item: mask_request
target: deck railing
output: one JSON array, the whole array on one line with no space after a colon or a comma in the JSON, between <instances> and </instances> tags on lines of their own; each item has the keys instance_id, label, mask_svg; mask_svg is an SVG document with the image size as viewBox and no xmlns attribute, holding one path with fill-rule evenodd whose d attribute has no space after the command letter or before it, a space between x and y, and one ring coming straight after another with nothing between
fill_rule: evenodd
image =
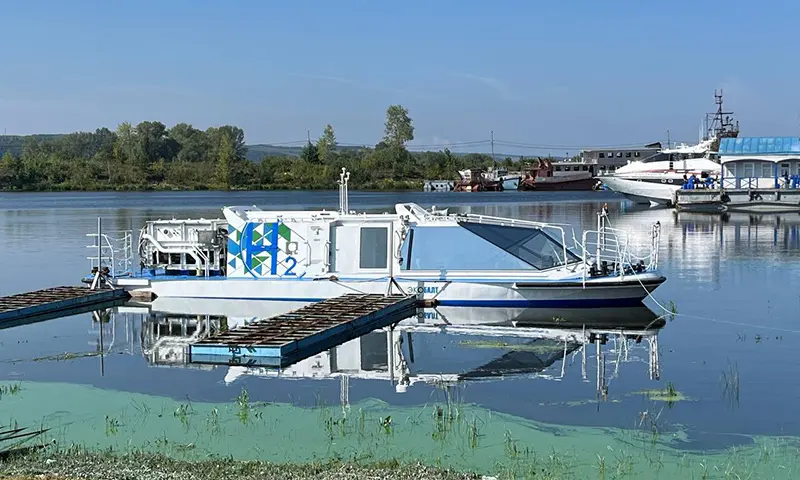
<instances>
[{"instance_id":1,"label":"deck railing","mask_svg":"<svg viewBox=\"0 0 800 480\"><path fill-rule=\"evenodd\" d=\"M651 271L658 268L658 252L660 241L660 223L654 224L651 229L648 245L640 245L632 244L628 232L611 227L607 214L604 210L598 214L598 226L596 230L587 230L583 232L581 245L583 262L587 265L594 265L596 269L602 269L602 264L607 264L608 274L614 274L622 278L635 272L638 266L644 265L644 271ZM583 278L584 286L590 272L585 268L583 272Z\"/></svg>"}]
</instances>

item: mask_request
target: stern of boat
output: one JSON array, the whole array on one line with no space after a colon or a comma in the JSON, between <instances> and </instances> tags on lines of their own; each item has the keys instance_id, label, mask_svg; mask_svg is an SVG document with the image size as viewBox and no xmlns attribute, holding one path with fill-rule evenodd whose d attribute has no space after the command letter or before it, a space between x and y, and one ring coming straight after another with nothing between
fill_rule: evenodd
<instances>
[{"instance_id":1,"label":"stern of boat","mask_svg":"<svg viewBox=\"0 0 800 480\"><path fill-rule=\"evenodd\" d=\"M667 279L659 270L659 251L661 231L660 221L655 223L650 227L650 234L644 243L635 243L628 232L612 227L605 207L597 216L597 229L584 231L581 244L581 255L583 263L582 284L585 288L606 287L612 289L640 288L642 298L646 297Z\"/></svg>"}]
</instances>

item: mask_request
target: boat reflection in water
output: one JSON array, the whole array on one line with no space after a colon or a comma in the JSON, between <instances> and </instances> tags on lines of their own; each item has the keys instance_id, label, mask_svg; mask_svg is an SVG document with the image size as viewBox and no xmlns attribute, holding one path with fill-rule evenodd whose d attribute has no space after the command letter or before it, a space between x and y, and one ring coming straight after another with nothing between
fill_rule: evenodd
<instances>
[{"instance_id":1,"label":"boat reflection in water","mask_svg":"<svg viewBox=\"0 0 800 480\"><path fill-rule=\"evenodd\" d=\"M590 370L594 370L598 396L607 395L607 365L612 365L611 379L617 374L620 364L627 362L636 348L647 350L650 379L659 379L658 334L666 321L645 306L621 309L567 310L473 308L437 309L421 311L414 317L403 321L393 328L380 329L307 358L283 369L261 365L257 358L226 356L189 357L188 345L211 334L267 316L265 310L283 308L279 313L292 309L296 305L264 306L265 302L252 302L250 311L241 301L217 302L212 313L155 310L158 301L147 307L120 307L119 312L142 316L142 351L151 365L199 368L227 368L225 383L232 384L244 376L297 379L340 379L345 399L349 378L389 381L399 394L418 382L442 385L512 376L535 378L561 378L565 376L567 363L580 359L582 380L589 381ZM196 300L192 300L196 311L205 307ZM237 315L223 315L225 309Z\"/></svg>"}]
</instances>

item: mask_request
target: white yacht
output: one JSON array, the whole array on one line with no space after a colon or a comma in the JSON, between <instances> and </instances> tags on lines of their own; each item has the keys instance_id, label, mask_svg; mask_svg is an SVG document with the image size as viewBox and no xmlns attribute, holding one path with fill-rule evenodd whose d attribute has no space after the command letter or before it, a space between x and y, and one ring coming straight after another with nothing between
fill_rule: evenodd
<instances>
[{"instance_id":1,"label":"white yacht","mask_svg":"<svg viewBox=\"0 0 800 480\"><path fill-rule=\"evenodd\" d=\"M272 211L249 207L224 207L224 220L159 220L146 222L140 234L138 251L141 272L115 281L135 296L315 302L349 293L409 293L448 307L562 308L589 308L635 306L666 279L658 270L659 225L648 229L653 241L640 250L628 245L626 233L606 227L606 212L598 212L598 228L576 236L569 226L472 214L453 214L412 204L397 204L394 212L378 214L357 213L348 209L346 177L344 171L340 183L340 207L338 211Z\"/></svg>"},{"instance_id":2,"label":"white yacht","mask_svg":"<svg viewBox=\"0 0 800 480\"><path fill-rule=\"evenodd\" d=\"M705 134L696 145L681 144L676 147L663 149L657 155L632 162L617 169L613 174L603 175L598 178L608 189L620 193L636 203L672 206L677 190L683 188L685 183L694 176L689 188L700 188L719 185L721 170L718 148L720 139L739 136L738 121L735 125L731 120L731 112L724 112L722 106L722 93L715 92L716 113L708 114L705 120L706 125ZM667 160L660 160L662 154L667 154ZM656 156L659 160L653 161Z\"/></svg>"},{"instance_id":3,"label":"white yacht","mask_svg":"<svg viewBox=\"0 0 800 480\"><path fill-rule=\"evenodd\" d=\"M718 154L711 149L716 139L711 138L693 146L682 144L675 148L663 149L661 152L669 155L670 160L648 162L646 159L632 162L618 169L612 174L602 176L598 179L611 190L619 193L638 204L653 204L671 206L677 190L683 187L686 180L693 176L697 177L700 186L718 183L721 170Z\"/></svg>"}]
</instances>

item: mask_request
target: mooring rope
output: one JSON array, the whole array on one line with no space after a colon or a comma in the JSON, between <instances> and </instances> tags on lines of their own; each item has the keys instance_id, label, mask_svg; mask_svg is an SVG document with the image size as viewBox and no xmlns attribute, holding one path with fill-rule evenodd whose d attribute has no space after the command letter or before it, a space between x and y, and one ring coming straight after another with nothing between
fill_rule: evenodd
<instances>
[{"instance_id":1,"label":"mooring rope","mask_svg":"<svg viewBox=\"0 0 800 480\"><path fill-rule=\"evenodd\" d=\"M665 312L666 316L683 317L723 324L752 328L756 328L786 333L800 334L800 330L782 328L780 327L773 327L719 319L680 313L669 309L663 306L651 293L644 285L638 275L634 275L650 299L660 308Z\"/></svg>"}]
</instances>

